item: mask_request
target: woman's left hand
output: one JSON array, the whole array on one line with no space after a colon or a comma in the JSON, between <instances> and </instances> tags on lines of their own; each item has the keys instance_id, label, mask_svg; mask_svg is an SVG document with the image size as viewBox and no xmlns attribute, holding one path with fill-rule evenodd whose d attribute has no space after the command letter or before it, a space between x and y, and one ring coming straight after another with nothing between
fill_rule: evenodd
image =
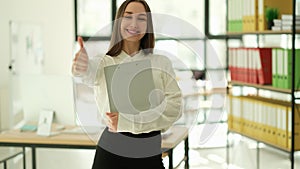
<instances>
[{"instance_id":1,"label":"woman's left hand","mask_svg":"<svg viewBox=\"0 0 300 169\"><path fill-rule=\"evenodd\" d=\"M113 132L117 132L118 120L119 113L106 112L107 122L106 121L109 131Z\"/></svg>"}]
</instances>

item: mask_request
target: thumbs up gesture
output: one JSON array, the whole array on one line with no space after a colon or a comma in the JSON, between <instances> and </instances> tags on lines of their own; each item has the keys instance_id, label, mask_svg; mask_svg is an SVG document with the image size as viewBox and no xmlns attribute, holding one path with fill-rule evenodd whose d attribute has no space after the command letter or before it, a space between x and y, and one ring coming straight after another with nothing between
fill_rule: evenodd
<instances>
[{"instance_id":1,"label":"thumbs up gesture","mask_svg":"<svg viewBox=\"0 0 300 169\"><path fill-rule=\"evenodd\" d=\"M78 42L80 46L80 50L77 52L73 61L72 67L72 71L73 75L78 76L84 75L87 72L88 68L88 56L86 51L84 47L84 43L82 37L78 37Z\"/></svg>"}]
</instances>

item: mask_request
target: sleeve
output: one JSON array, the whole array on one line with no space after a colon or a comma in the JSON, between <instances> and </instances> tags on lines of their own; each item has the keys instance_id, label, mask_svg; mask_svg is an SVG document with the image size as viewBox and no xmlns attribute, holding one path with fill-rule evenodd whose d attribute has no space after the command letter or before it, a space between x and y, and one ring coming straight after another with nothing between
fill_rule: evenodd
<instances>
[{"instance_id":1,"label":"sleeve","mask_svg":"<svg viewBox=\"0 0 300 169\"><path fill-rule=\"evenodd\" d=\"M161 77L154 77L154 80L162 80L161 87L164 96L162 101L159 105L152 109L145 111L141 112L137 115L123 114L119 113L118 128L118 132L131 132L136 134L141 133L145 133L156 130L166 130L173 125L173 123L181 117L182 113L182 96L181 91L178 85L176 80L174 71L171 62L166 58L164 58L158 62L162 63L161 66Z\"/></svg>"}]
</instances>

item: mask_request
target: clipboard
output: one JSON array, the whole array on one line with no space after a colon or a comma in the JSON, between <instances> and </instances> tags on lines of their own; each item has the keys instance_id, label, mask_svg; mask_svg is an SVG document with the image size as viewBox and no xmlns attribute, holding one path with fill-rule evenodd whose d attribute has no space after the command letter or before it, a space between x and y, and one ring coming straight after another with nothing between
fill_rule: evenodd
<instances>
[{"instance_id":1,"label":"clipboard","mask_svg":"<svg viewBox=\"0 0 300 169\"><path fill-rule=\"evenodd\" d=\"M152 73L151 60L147 59L142 60L134 61L104 67L104 72L106 80L107 90L109 100L110 112L116 112L130 114L138 114L139 112L149 110L155 106L153 102L155 98L154 93L155 95L155 86Z\"/></svg>"}]
</instances>

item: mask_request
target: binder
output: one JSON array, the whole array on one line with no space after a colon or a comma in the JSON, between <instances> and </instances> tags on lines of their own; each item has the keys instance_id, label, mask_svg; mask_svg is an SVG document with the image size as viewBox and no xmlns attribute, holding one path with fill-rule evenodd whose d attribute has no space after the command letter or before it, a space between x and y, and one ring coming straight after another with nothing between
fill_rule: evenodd
<instances>
[{"instance_id":1,"label":"binder","mask_svg":"<svg viewBox=\"0 0 300 169\"><path fill-rule=\"evenodd\" d=\"M278 122L277 127L277 145L282 148L288 148L287 144L288 140L287 137L288 133L287 128L288 120L287 107L283 106L278 106L277 109L277 118Z\"/></svg>"},{"instance_id":2,"label":"binder","mask_svg":"<svg viewBox=\"0 0 300 169\"><path fill-rule=\"evenodd\" d=\"M241 0L228 0L228 31L231 32L241 32L243 29L243 23L242 19L243 11L242 5L243 7L243 1Z\"/></svg>"},{"instance_id":3,"label":"binder","mask_svg":"<svg viewBox=\"0 0 300 169\"><path fill-rule=\"evenodd\" d=\"M277 132L277 115L278 111L277 113L277 108L275 104L271 104L269 109L270 113L268 114L272 117L268 118L271 120L270 123L270 129L271 133L270 134L271 140L271 144L276 145L277 143L277 134L276 136Z\"/></svg>"},{"instance_id":4,"label":"binder","mask_svg":"<svg viewBox=\"0 0 300 169\"><path fill-rule=\"evenodd\" d=\"M292 79L292 50L290 49L284 49L284 56L283 69L282 84L283 82L282 88L289 89L291 89L292 85L291 83ZM300 89L300 54L300 50L299 49L295 49L295 57L296 55L295 62L295 67L296 65L295 72L295 89Z\"/></svg>"},{"instance_id":5,"label":"binder","mask_svg":"<svg viewBox=\"0 0 300 169\"><path fill-rule=\"evenodd\" d=\"M232 125L232 129L237 132L242 132L242 117L243 113L242 104L242 98L240 97L232 97L232 114L233 112L232 121L233 121Z\"/></svg>"},{"instance_id":6,"label":"binder","mask_svg":"<svg viewBox=\"0 0 300 169\"><path fill-rule=\"evenodd\" d=\"M227 95L226 97L227 97L226 101L227 99L226 105L226 109L228 116L228 129L231 130L232 130L232 116L233 118L232 111L232 99L231 95Z\"/></svg>"},{"instance_id":7,"label":"binder","mask_svg":"<svg viewBox=\"0 0 300 169\"><path fill-rule=\"evenodd\" d=\"M278 50L277 48L277 60L276 58L277 62L277 87L279 88L283 88L284 85L283 80L283 58L284 53L283 49L279 48Z\"/></svg>"},{"instance_id":8,"label":"binder","mask_svg":"<svg viewBox=\"0 0 300 169\"><path fill-rule=\"evenodd\" d=\"M274 87L278 87L277 74L277 50L278 49L274 48L272 50L272 86Z\"/></svg>"},{"instance_id":9,"label":"binder","mask_svg":"<svg viewBox=\"0 0 300 169\"><path fill-rule=\"evenodd\" d=\"M295 148L296 150L300 150L300 106L298 103L295 107L295 124L294 122L295 128Z\"/></svg>"},{"instance_id":10,"label":"binder","mask_svg":"<svg viewBox=\"0 0 300 169\"><path fill-rule=\"evenodd\" d=\"M256 62L256 57L255 57L257 50L256 52L253 48L251 51L252 51L251 56L251 61L252 59L251 64L252 64L251 68L252 66L251 70L252 69L251 73L252 79L252 83L254 84L258 84L258 73L257 75L258 66Z\"/></svg>"},{"instance_id":11,"label":"binder","mask_svg":"<svg viewBox=\"0 0 300 169\"><path fill-rule=\"evenodd\" d=\"M258 30L260 31L265 30L265 23L264 23L265 21L264 16L265 18L264 11L264 0L258 0Z\"/></svg>"},{"instance_id":12,"label":"binder","mask_svg":"<svg viewBox=\"0 0 300 169\"><path fill-rule=\"evenodd\" d=\"M283 58L283 62L282 67L283 65L282 81L282 88L289 89L291 89L291 76L292 70L291 72L292 67L291 69L292 59L292 53L291 53L292 51L288 49L284 49L283 51L284 55Z\"/></svg>"},{"instance_id":13,"label":"binder","mask_svg":"<svg viewBox=\"0 0 300 169\"><path fill-rule=\"evenodd\" d=\"M243 12L242 16L243 28L243 32L248 32L249 30L249 22L250 24L249 19L250 14L249 9L249 4L250 0L243 0Z\"/></svg>"},{"instance_id":14,"label":"binder","mask_svg":"<svg viewBox=\"0 0 300 169\"><path fill-rule=\"evenodd\" d=\"M243 32L250 32L257 31L258 27L257 23L258 17L258 0L243 0L243 17L242 15L243 26L242 28Z\"/></svg>"},{"instance_id":15,"label":"binder","mask_svg":"<svg viewBox=\"0 0 300 169\"><path fill-rule=\"evenodd\" d=\"M251 132L252 132L250 127L251 119L251 115L252 113L250 107L251 107L251 103L248 98L243 98L242 105L243 110L242 119L242 133L246 135L251 136Z\"/></svg>"},{"instance_id":16,"label":"binder","mask_svg":"<svg viewBox=\"0 0 300 169\"><path fill-rule=\"evenodd\" d=\"M242 82L246 82L247 84L248 80L248 57L247 48L242 48L238 51L240 51L239 59L240 61L240 65L239 74L240 78L239 78Z\"/></svg>"},{"instance_id":17,"label":"binder","mask_svg":"<svg viewBox=\"0 0 300 169\"><path fill-rule=\"evenodd\" d=\"M235 70L236 65L235 61L236 63L235 58L235 51L237 51L233 48L229 48L229 66L230 76L232 81L236 81L237 80L235 75L236 71Z\"/></svg>"},{"instance_id":18,"label":"binder","mask_svg":"<svg viewBox=\"0 0 300 169\"><path fill-rule=\"evenodd\" d=\"M260 51L258 52L256 52L256 57L258 65L258 73L257 71L258 77L258 83L261 84L272 84L272 49L270 48L257 48L256 50Z\"/></svg>"}]
</instances>

